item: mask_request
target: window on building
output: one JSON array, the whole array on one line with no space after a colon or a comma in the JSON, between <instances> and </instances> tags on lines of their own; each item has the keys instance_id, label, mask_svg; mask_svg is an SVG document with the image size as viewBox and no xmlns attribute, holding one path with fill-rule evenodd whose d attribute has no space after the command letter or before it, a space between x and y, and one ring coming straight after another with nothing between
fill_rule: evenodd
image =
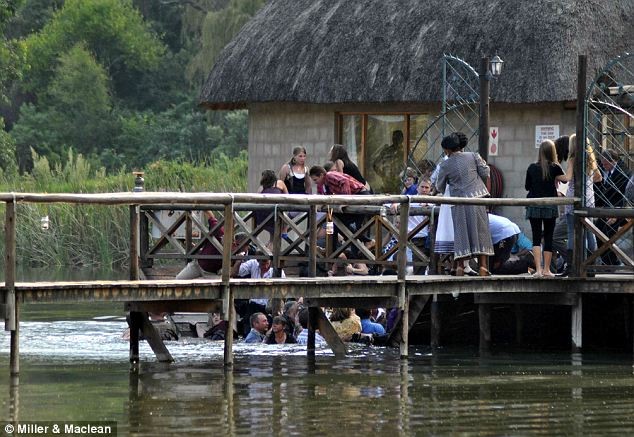
<instances>
[{"instance_id":1,"label":"window on building","mask_svg":"<svg viewBox=\"0 0 634 437\"><path fill-rule=\"evenodd\" d=\"M416 144L427 125L428 117L423 114L392 113L388 114L339 114L340 137L339 142L347 147L350 158L357 163L363 174L375 192L394 194L400 193L402 188L400 174L406 166L410 152L414 151L412 156L415 160L414 164L425 157L427 150L427 144L423 139L417 146Z\"/></svg>"}]
</instances>

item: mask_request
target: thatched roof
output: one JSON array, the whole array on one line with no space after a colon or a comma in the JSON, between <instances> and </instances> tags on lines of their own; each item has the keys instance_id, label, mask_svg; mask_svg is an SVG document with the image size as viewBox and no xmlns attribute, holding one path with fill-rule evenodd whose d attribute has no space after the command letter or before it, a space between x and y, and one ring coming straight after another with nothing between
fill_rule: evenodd
<instances>
[{"instance_id":1,"label":"thatched roof","mask_svg":"<svg viewBox=\"0 0 634 437\"><path fill-rule=\"evenodd\" d=\"M358 103L363 102L439 102L441 92L440 58L446 52L464 59L477 69L482 56L497 54L505 61L503 75L492 87L491 95L494 101L511 103L567 101L576 99L576 70L578 54L588 54L588 83L609 59L634 49L634 0L279 0L270 0L226 47L217 60L202 90L201 105L211 108L243 107L252 102Z\"/></svg>"}]
</instances>

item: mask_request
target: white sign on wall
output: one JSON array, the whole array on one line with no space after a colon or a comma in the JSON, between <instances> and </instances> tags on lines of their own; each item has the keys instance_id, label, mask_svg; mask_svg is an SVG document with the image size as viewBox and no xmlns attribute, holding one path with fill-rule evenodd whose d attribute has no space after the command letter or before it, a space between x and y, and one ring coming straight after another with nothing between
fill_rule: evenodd
<instances>
[{"instance_id":1,"label":"white sign on wall","mask_svg":"<svg viewBox=\"0 0 634 437\"><path fill-rule=\"evenodd\" d=\"M489 132L488 152L488 156L498 156L499 146L499 127L490 127Z\"/></svg>"},{"instance_id":2,"label":"white sign on wall","mask_svg":"<svg viewBox=\"0 0 634 437\"><path fill-rule=\"evenodd\" d=\"M535 147L539 149L539 147L543 141L549 139L553 141L559 137L559 125L535 125Z\"/></svg>"}]
</instances>

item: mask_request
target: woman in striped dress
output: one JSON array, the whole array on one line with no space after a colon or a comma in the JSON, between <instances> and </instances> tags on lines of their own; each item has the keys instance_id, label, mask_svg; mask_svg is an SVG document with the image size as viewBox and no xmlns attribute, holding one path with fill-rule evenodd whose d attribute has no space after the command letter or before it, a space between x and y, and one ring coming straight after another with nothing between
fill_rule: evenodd
<instances>
[{"instance_id":1,"label":"woman in striped dress","mask_svg":"<svg viewBox=\"0 0 634 437\"><path fill-rule=\"evenodd\" d=\"M479 154L463 151L461 145L461 134L453 133L442 139L441 145L448 158L441 163L436 184L438 191L443 192L447 185L451 185L451 196L456 197L487 197L489 193L484 183L490 174L490 169ZM477 255L479 264L479 275L484 276L490 275L487 266L487 258L494 254L487 214L486 207L477 205L456 205L452 208L454 235L454 261L467 260ZM462 275L464 271L459 261L456 275Z\"/></svg>"}]
</instances>

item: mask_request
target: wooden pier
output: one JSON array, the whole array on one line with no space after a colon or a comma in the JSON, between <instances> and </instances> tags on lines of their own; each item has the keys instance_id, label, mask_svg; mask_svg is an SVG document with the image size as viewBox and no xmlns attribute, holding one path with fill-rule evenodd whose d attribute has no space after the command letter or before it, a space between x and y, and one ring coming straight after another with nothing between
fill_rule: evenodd
<instances>
[{"instance_id":1,"label":"wooden pier","mask_svg":"<svg viewBox=\"0 0 634 437\"><path fill-rule=\"evenodd\" d=\"M478 307L481 350L487 350L491 340L490 308L493 303L563 305L571 308L570 335L573 350L582 348L582 300L586 294L618 294L629 298L631 317L634 321L634 263L623 253L627 271L620 275L600 275L588 279L585 261L580 256L573 278L537 279L526 276L457 277L442 275L406 275L406 247L414 248L411 238L417 231L408 233L407 222L411 202L524 206L532 205L576 203L580 199L472 199L420 196L298 196L238 194L177 193L144 193L85 194L52 194L0 193L0 200L6 203L5 226L5 283L1 285L2 301L0 308L5 320L5 329L11 333L11 375L19 374L19 307L25 303L122 302L130 313L131 332L130 361L138 363L138 340L142 331L160 361L171 361L171 356L147 319L147 312L205 312L222 310L231 327L236 313L231 310L235 299L303 297L310 310L308 355L314 354L314 330L318 328L336 355L345 354L345 345L338 339L321 311L321 307L398 307L401 318L399 337L401 357L408 357L408 331L426 303L431 307L432 345L436 344L440 330L436 310L438 298L448 294L471 294ZM130 209L131 237L130 281L46 282L24 283L15 281L15 205L20 202L128 205ZM213 233L189 213L196 210L209 209L219 211L219 226L225 226L224 241L212 240L221 251L222 266L230 266L232 261L243 258L231 245L235 231L245 232L251 242L263 250L270 250L258 239L261 228L248 225L244 212L267 206L275 223L272 248L265 256L271 258L276 270L295 261L306 263L309 277L258 279L230 278L228 268L223 268L221 277L213 279L177 280L140 279L154 259L167 258L196 259L196 245L186 237L183 242L173 237L175 230L184 222L189 233L196 226L207 239ZM397 275L354 277L316 277L317 263L337 263L343 248L327 247L324 254L318 253L316 245L318 228L325 219L317 214L323 206L344 211L362 211L371 216L364 228L353 232L345 230L343 246L356 246L367 264L396 267ZM184 211L182 221L166 227L157 224L162 235L152 245L148 232L148 221L157 219L154 210L173 209ZM394 202L400 205L400 226L396 229L385 216L383 205ZM357 241L359 234L371 229L378 240L373 252ZM381 248L386 238L397 238L396 261L389 261ZM611 211L575 210L578 221L594 214L614 213L634 215L630 210ZM225 341L225 365L232 366L233 337L229 334ZM294 231L298 237L282 246L282 225ZM599 252L615 247L615 238L604 240ZM287 211L304 211L300 217L291 218ZM168 246L180 248L169 254L160 251ZM432 216L433 208L417 212Z\"/></svg>"}]
</instances>

